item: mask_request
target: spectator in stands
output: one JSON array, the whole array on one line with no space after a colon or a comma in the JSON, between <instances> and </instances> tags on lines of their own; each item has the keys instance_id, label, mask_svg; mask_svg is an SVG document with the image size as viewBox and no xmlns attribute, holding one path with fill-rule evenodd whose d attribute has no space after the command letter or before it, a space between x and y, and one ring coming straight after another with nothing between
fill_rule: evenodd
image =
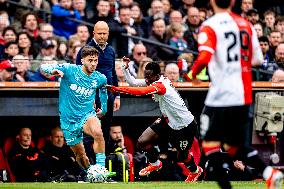
<instances>
[{"instance_id":1,"label":"spectator in stands","mask_svg":"<svg viewBox=\"0 0 284 189\"><path fill-rule=\"evenodd\" d=\"M25 56L30 57L28 58L33 59L37 56L38 52L38 49L35 48L33 44L33 40L31 38L28 34L27 32L20 32L18 35L18 39L19 53L24 55Z\"/></svg>"},{"instance_id":2,"label":"spectator in stands","mask_svg":"<svg viewBox=\"0 0 284 189\"><path fill-rule=\"evenodd\" d=\"M165 68L165 73L164 75L172 82L181 82L183 81L181 77L180 76L179 68L177 64L173 63L169 63L171 64L167 64Z\"/></svg>"},{"instance_id":3,"label":"spectator in stands","mask_svg":"<svg viewBox=\"0 0 284 189\"><path fill-rule=\"evenodd\" d=\"M33 41L37 40L37 39L39 35L39 28L38 19L35 13L31 12L26 13L28 14L23 15L22 21L21 23L23 31L27 32L29 35L33 40Z\"/></svg>"},{"instance_id":4,"label":"spectator in stands","mask_svg":"<svg viewBox=\"0 0 284 189\"><path fill-rule=\"evenodd\" d=\"M24 127L25 128L21 128L17 136L16 137L16 142L12 148L8 155L8 160L12 171L15 176L17 182L29 182L42 181L46 181L46 177L44 163L44 159L40 151L36 148L32 146L32 133L30 128Z\"/></svg>"},{"instance_id":5,"label":"spectator in stands","mask_svg":"<svg viewBox=\"0 0 284 189\"><path fill-rule=\"evenodd\" d=\"M175 60L175 55L173 51L167 48L152 44L146 44L147 53L148 57L150 57L154 60ZM152 35L149 38L150 41L155 42L166 44L168 44L168 40L166 38L166 27L164 19L158 18L153 21Z\"/></svg>"},{"instance_id":6,"label":"spectator in stands","mask_svg":"<svg viewBox=\"0 0 284 189\"><path fill-rule=\"evenodd\" d=\"M277 64L279 69L284 70L284 44L283 42L279 44L276 49L275 54L275 60Z\"/></svg>"},{"instance_id":7,"label":"spectator in stands","mask_svg":"<svg viewBox=\"0 0 284 189\"><path fill-rule=\"evenodd\" d=\"M11 42L7 42L5 45L5 53L3 57L4 59L12 61L12 58L15 56L19 53L19 49L18 44L16 41L10 41Z\"/></svg>"},{"instance_id":8,"label":"spectator in stands","mask_svg":"<svg viewBox=\"0 0 284 189\"><path fill-rule=\"evenodd\" d=\"M263 62L262 67L264 66L265 67L267 66L266 63L273 62L274 59L269 50L269 41L267 37L266 36L263 36L258 38L259 40L260 46L263 54L264 60L264 64Z\"/></svg>"},{"instance_id":9,"label":"spectator in stands","mask_svg":"<svg viewBox=\"0 0 284 189\"><path fill-rule=\"evenodd\" d=\"M275 56L275 50L277 46L278 46L281 41L281 33L278 31L274 30L270 32L269 37L270 49L269 49L271 54L274 56Z\"/></svg>"},{"instance_id":10,"label":"spectator in stands","mask_svg":"<svg viewBox=\"0 0 284 189\"><path fill-rule=\"evenodd\" d=\"M259 22L260 22L259 14L257 9L249 9L246 14L247 19L253 24L255 24Z\"/></svg>"},{"instance_id":11,"label":"spectator in stands","mask_svg":"<svg viewBox=\"0 0 284 189\"><path fill-rule=\"evenodd\" d=\"M22 55L17 55L13 57L12 62L17 69L16 74L14 76L13 81L17 81L22 82L29 81L33 74L29 69L29 62L28 58Z\"/></svg>"},{"instance_id":12,"label":"spectator in stands","mask_svg":"<svg viewBox=\"0 0 284 189\"><path fill-rule=\"evenodd\" d=\"M188 44L188 48L194 51L197 51L197 35L199 31L199 27L201 23L200 20L199 14L199 10L195 7L190 7L188 10L187 14L187 18L185 22L187 26L187 30L184 35L184 37L186 40Z\"/></svg>"},{"instance_id":13,"label":"spectator in stands","mask_svg":"<svg viewBox=\"0 0 284 189\"><path fill-rule=\"evenodd\" d=\"M129 71L132 76L136 78L137 78L138 69L141 62L143 58L145 58L147 54L147 50L145 46L141 43L139 43L134 46L132 51L133 61L132 60L129 64Z\"/></svg>"},{"instance_id":14,"label":"spectator in stands","mask_svg":"<svg viewBox=\"0 0 284 189\"><path fill-rule=\"evenodd\" d=\"M246 18L247 12L248 10L253 9L254 4L253 6L253 0L242 0L241 3L241 16L245 18Z\"/></svg>"},{"instance_id":15,"label":"spectator in stands","mask_svg":"<svg viewBox=\"0 0 284 189\"><path fill-rule=\"evenodd\" d=\"M134 150L134 148L132 143L131 140L129 144L125 143L124 136L122 131L122 127L119 125L112 125L110 128L110 138L109 142L110 152L115 152L116 150L123 151L125 153L129 152L133 154ZM129 140L127 141L129 142Z\"/></svg>"},{"instance_id":16,"label":"spectator in stands","mask_svg":"<svg viewBox=\"0 0 284 189\"><path fill-rule=\"evenodd\" d=\"M199 14L200 24L203 22L207 19L207 9L205 8L199 8Z\"/></svg>"},{"instance_id":17,"label":"spectator in stands","mask_svg":"<svg viewBox=\"0 0 284 189\"><path fill-rule=\"evenodd\" d=\"M272 77L272 82L284 82L284 70L279 69L275 71Z\"/></svg>"},{"instance_id":18,"label":"spectator in stands","mask_svg":"<svg viewBox=\"0 0 284 189\"><path fill-rule=\"evenodd\" d=\"M263 36L263 27L261 22L259 22L253 25L255 30L257 34L257 36L258 38Z\"/></svg>"},{"instance_id":19,"label":"spectator in stands","mask_svg":"<svg viewBox=\"0 0 284 189\"><path fill-rule=\"evenodd\" d=\"M83 45L84 45L88 42L90 35L88 28L86 25L80 25L77 27L77 31L75 35L77 35L80 40L82 46Z\"/></svg>"},{"instance_id":20,"label":"spectator in stands","mask_svg":"<svg viewBox=\"0 0 284 189\"><path fill-rule=\"evenodd\" d=\"M259 81L270 81L273 73L278 67L274 60L274 59L270 51L269 50L269 41L267 37L265 36L261 36L263 37L258 38L264 59L264 61L261 66L260 66L258 71L260 72L255 75L253 75L254 78L252 79ZM255 74L254 72L253 74Z\"/></svg>"},{"instance_id":21,"label":"spectator in stands","mask_svg":"<svg viewBox=\"0 0 284 189\"><path fill-rule=\"evenodd\" d=\"M97 13L95 15L93 19L93 23L97 23L97 21L104 21L110 25L111 27L111 25L114 21L113 15L110 12L110 2L107 0L99 0L96 6Z\"/></svg>"},{"instance_id":22,"label":"spectator in stands","mask_svg":"<svg viewBox=\"0 0 284 189\"><path fill-rule=\"evenodd\" d=\"M31 70L33 71L37 71L42 63L43 59L47 59L45 58L52 60L52 59L55 60L56 58L56 51L53 50L56 48L54 43L52 39L47 39L43 41L40 47L40 52L37 56L35 60L33 60L33 62L31 66Z\"/></svg>"},{"instance_id":23,"label":"spectator in stands","mask_svg":"<svg viewBox=\"0 0 284 189\"><path fill-rule=\"evenodd\" d=\"M8 81L12 81L14 73L18 69L14 67L8 60L3 60L5 61L0 62L0 81L3 82Z\"/></svg>"},{"instance_id":24,"label":"spectator in stands","mask_svg":"<svg viewBox=\"0 0 284 189\"><path fill-rule=\"evenodd\" d=\"M153 62L153 61L152 59L148 57L144 57L141 61L139 65L138 71L137 74L137 79L144 79L144 74L146 65L151 62Z\"/></svg>"},{"instance_id":25,"label":"spectator in stands","mask_svg":"<svg viewBox=\"0 0 284 189\"><path fill-rule=\"evenodd\" d=\"M13 27L7 26L9 27L4 28L3 32L2 35L3 33L3 38L5 42L16 41L17 41L17 35L16 31Z\"/></svg>"},{"instance_id":26,"label":"spectator in stands","mask_svg":"<svg viewBox=\"0 0 284 189\"><path fill-rule=\"evenodd\" d=\"M10 25L9 17L7 12L5 11L0 11L0 37L1 39L4 35L3 34L4 29Z\"/></svg>"},{"instance_id":27,"label":"spectator in stands","mask_svg":"<svg viewBox=\"0 0 284 189\"><path fill-rule=\"evenodd\" d=\"M116 45L115 47L117 55L118 58L122 58L123 56L127 56L132 53L132 49L137 42L138 44L138 41L133 39L129 37L122 36L121 33L128 34L134 36L143 36L143 32L140 26L139 25L135 25L133 20L131 17L131 11L129 7L120 7L119 12L119 17L113 24L110 31L110 35L111 39Z\"/></svg>"},{"instance_id":28,"label":"spectator in stands","mask_svg":"<svg viewBox=\"0 0 284 189\"><path fill-rule=\"evenodd\" d=\"M125 78L123 73L122 70L122 64L123 62L119 60L116 60L115 63L115 67L116 73L118 80L118 82L125 82Z\"/></svg>"},{"instance_id":29,"label":"spectator in stands","mask_svg":"<svg viewBox=\"0 0 284 189\"><path fill-rule=\"evenodd\" d=\"M51 131L50 142L48 142L43 146L41 150L47 159L48 166L47 171L48 176L52 177L50 178L55 178L59 176L65 175L65 176L62 181L76 181L77 179L76 177L80 174L81 170L77 162L76 161L74 153L72 151L69 146L67 146L64 142L64 138L62 130L58 127L51 129Z\"/></svg>"},{"instance_id":30,"label":"spectator in stands","mask_svg":"<svg viewBox=\"0 0 284 189\"><path fill-rule=\"evenodd\" d=\"M144 20L143 14L141 10L140 6L137 2L133 2L131 9L131 18L134 19L134 23L140 25L144 25L146 24L145 22L145 18ZM145 37L144 31L143 33L144 34L143 37Z\"/></svg>"},{"instance_id":31,"label":"spectator in stands","mask_svg":"<svg viewBox=\"0 0 284 189\"><path fill-rule=\"evenodd\" d=\"M275 29L281 33L281 41L284 42L284 16L280 16L276 18L275 25Z\"/></svg>"},{"instance_id":32,"label":"spectator in stands","mask_svg":"<svg viewBox=\"0 0 284 189\"><path fill-rule=\"evenodd\" d=\"M76 29L79 24L80 23L67 19L70 18L80 20L81 20L80 12L72 7L72 0L59 0L59 4L54 4L52 7L52 19L51 23L54 28L54 34L64 37L67 39L69 39L70 35L72 35L76 33Z\"/></svg>"},{"instance_id":33,"label":"spectator in stands","mask_svg":"<svg viewBox=\"0 0 284 189\"><path fill-rule=\"evenodd\" d=\"M169 45L173 47L178 49L178 51L175 51L176 57L177 57L181 54L182 54L184 50L188 48L187 42L184 38L184 34L183 25L178 23L174 23L176 24L171 24L169 28L170 39L169 40Z\"/></svg>"},{"instance_id":34,"label":"spectator in stands","mask_svg":"<svg viewBox=\"0 0 284 189\"><path fill-rule=\"evenodd\" d=\"M80 50L83 46L84 45L78 45L74 46L71 50L72 52L72 57L70 58L72 58L70 63L76 64L76 59L78 54Z\"/></svg>"},{"instance_id":35,"label":"spectator in stands","mask_svg":"<svg viewBox=\"0 0 284 189\"><path fill-rule=\"evenodd\" d=\"M269 10L265 12L264 15L264 23L265 21L264 34L265 36L269 36L271 32L275 30L274 28L275 20L275 16L276 18L275 12L274 12L270 10Z\"/></svg>"},{"instance_id":36,"label":"spectator in stands","mask_svg":"<svg viewBox=\"0 0 284 189\"><path fill-rule=\"evenodd\" d=\"M63 61L70 62L70 60L68 56L68 48L67 41L63 40L62 40L60 41L59 42L58 47L56 51L57 57L59 61Z\"/></svg>"},{"instance_id":37,"label":"spectator in stands","mask_svg":"<svg viewBox=\"0 0 284 189\"><path fill-rule=\"evenodd\" d=\"M78 11L80 14L82 20L88 22L92 21L91 20L90 18L89 20L86 10L86 0L73 0L73 5L74 9L78 10Z\"/></svg>"},{"instance_id":38,"label":"spectator in stands","mask_svg":"<svg viewBox=\"0 0 284 189\"><path fill-rule=\"evenodd\" d=\"M47 0L34 1L26 0L20 0L19 3L20 4L24 6L17 6L15 13L14 21L13 25L15 26L16 31L20 32L21 30L21 24L20 24L22 20L26 14L32 11L36 17L40 19L41 21L39 22L50 22L50 14L46 13L51 11L50 6ZM45 10L46 12L45 12L40 10Z\"/></svg>"},{"instance_id":39,"label":"spectator in stands","mask_svg":"<svg viewBox=\"0 0 284 189\"><path fill-rule=\"evenodd\" d=\"M144 35L146 38L150 36L153 27L153 23L155 19L160 18L164 20L166 24L167 22L168 24L168 19L166 22L165 17L165 13L163 11L163 5L161 1L159 0L153 0L151 3L151 12L150 16L146 17L145 18L145 24L147 25L141 25L142 29L143 29Z\"/></svg>"},{"instance_id":40,"label":"spectator in stands","mask_svg":"<svg viewBox=\"0 0 284 189\"><path fill-rule=\"evenodd\" d=\"M45 40L54 36L53 32L54 30L53 26L49 23L41 23L39 26L39 38L37 42L41 45L43 40Z\"/></svg>"},{"instance_id":41,"label":"spectator in stands","mask_svg":"<svg viewBox=\"0 0 284 189\"><path fill-rule=\"evenodd\" d=\"M169 16L169 23L170 25L174 23L178 23L182 24L183 22L182 14L180 12L176 10L172 10Z\"/></svg>"},{"instance_id":42,"label":"spectator in stands","mask_svg":"<svg viewBox=\"0 0 284 189\"><path fill-rule=\"evenodd\" d=\"M161 0L161 1L163 5L163 12L165 15L165 19L168 25L169 19L169 15L172 9L171 2L168 0Z\"/></svg>"},{"instance_id":43,"label":"spectator in stands","mask_svg":"<svg viewBox=\"0 0 284 189\"><path fill-rule=\"evenodd\" d=\"M179 11L183 14L181 15L186 16L189 8L193 6L194 6L194 4L196 0L182 0L182 6L181 4Z\"/></svg>"}]
</instances>

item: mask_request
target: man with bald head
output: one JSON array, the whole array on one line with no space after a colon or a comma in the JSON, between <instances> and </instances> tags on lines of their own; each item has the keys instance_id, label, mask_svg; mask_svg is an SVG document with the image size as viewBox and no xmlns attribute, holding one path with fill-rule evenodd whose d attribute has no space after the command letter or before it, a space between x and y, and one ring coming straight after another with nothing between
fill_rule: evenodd
<instances>
[{"instance_id":1,"label":"man with bald head","mask_svg":"<svg viewBox=\"0 0 284 189\"><path fill-rule=\"evenodd\" d=\"M111 45L107 43L109 35L109 27L107 23L103 21L99 21L94 25L93 35L93 39L86 45L95 47L99 52L98 64L96 70L97 71L105 75L107 79L107 84L110 85L118 86L118 81L115 69L115 53ZM104 134L104 138L107 139L109 138L109 130L112 120L113 115L113 111L117 111L120 107L120 96L112 94L113 93L108 92L108 97L107 112L101 120L102 128ZM81 49L77 55L76 64L81 65ZM96 99L96 105L99 109L100 105L99 97L97 94ZM89 142L93 142L90 139ZM106 151L108 148L106 146ZM92 153L92 150L89 151ZM108 151L105 152L108 153ZM106 143L107 145L107 140ZM87 145L90 146L92 145Z\"/></svg>"}]
</instances>

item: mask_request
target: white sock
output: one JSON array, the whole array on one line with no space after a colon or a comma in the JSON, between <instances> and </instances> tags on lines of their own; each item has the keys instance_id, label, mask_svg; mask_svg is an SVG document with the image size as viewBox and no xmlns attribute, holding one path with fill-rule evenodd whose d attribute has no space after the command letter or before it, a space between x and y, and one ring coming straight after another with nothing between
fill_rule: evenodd
<instances>
[{"instance_id":1,"label":"white sock","mask_svg":"<svg viewBox=\"0 0 284 189\"><path fill-rule=\"evenodd\" d=\"M160 164L160 160L155 161L157 162L151 163L151 165L155 166L159 166Z\"/></svg>"},{"instance_id":2,"label":"white sock","mask_svg":"<svg viewBox=\"0 0 284 189\"><path fill-rule=\"evenodd\" d=\"M266 180L271 176L273 169L271 166L267 166L263 172L263 178Z\"/></svg>"}]
</instances>

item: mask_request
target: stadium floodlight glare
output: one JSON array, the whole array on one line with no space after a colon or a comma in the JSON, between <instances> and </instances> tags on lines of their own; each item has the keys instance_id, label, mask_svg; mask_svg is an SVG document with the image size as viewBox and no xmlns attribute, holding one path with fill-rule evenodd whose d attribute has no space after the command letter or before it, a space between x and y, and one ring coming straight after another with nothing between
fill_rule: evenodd
<instances>
[{"instance_id":1,"label":"stadium floodlight glare","mask_svg":"<svg viewBox=\"0 0 284 189\"><path fill-rule=\"evenodd\" d=\"M254 121L254 127L256 131L260 134L265 134L265 133L269 135L279 133L283 130L283 124L284 118L283 120L284 112L284 96L281 96L276 93L270 92L260 92L256 94L255 112Z\"/></svg>"}]
</instances>

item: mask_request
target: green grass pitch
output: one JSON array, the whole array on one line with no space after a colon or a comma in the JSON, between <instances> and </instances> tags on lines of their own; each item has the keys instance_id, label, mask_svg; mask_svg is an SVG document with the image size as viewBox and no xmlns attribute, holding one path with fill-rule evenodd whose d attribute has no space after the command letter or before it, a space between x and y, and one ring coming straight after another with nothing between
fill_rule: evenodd
<instances>
[{"instance_id":1,"label":"green grass pitch","mask_svg":"<svg viewBox=\"0 0 284 189\"><path fill-rule=\"evenodd\" d=\"M159 188L164 189L217 189L219 188L215 182L198 182L194 183L176 182L130 182L128 183L0 183L0 189L143 189L155 189ZM264 182L232 182L234 189L265 189L266 187Z\"/></svg>"}]
</instances>

